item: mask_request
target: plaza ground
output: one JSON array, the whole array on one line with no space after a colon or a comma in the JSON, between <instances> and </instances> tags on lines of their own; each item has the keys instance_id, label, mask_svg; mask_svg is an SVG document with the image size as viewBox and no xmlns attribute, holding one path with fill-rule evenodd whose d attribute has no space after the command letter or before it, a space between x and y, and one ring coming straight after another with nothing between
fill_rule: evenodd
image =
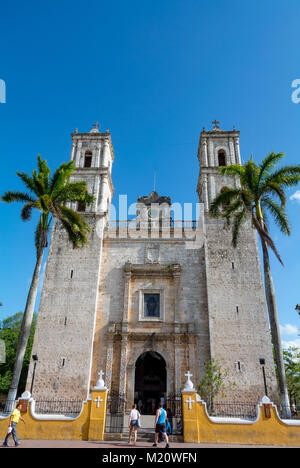
<instances>
[{"instance_id":1,"label":"plaza ground","mask_svg":"<svg viewBox=\"0 0 300 468\"><path fill-rule=\"evenodd\" d=\"M129 447L133 450L140 448L144 449L163 450L165 445L165 443L159 444L157 448L152 447L152 442L138 441L136 446L130 445L125 441L99 441L95 442L89 441L56 440L55 440L22 440L20 446L15 449L26 448L89 448L108 449L106 448L115 449L126 449ZM190 449L213 448L297 448L295 447L283 447L260 445L211 444L181 443L177 442L178 443L172 443L170 448L177 449ZM12 440L11 439L9 448L15 448Z\"/></svg>"}]
</instances>

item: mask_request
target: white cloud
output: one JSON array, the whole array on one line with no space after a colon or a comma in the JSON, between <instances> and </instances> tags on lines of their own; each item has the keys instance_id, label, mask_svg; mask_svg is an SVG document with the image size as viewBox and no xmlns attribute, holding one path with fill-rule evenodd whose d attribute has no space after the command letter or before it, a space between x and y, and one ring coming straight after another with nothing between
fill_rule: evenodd
<instances>
[{"instance_id":1,"label":"white cloud","mask_svg":"<svg viewBox=\"0 0 300 468\"><path fill-rule=\"evenodd\" d=\"M297 339L289 341L282 341L282 345L284 349L287 349L291 347L300 348L300 338L297 338Z\"/></svg>"},{"instance_id":2,"label":"white cloud","mask_svg":"<svg viewBox=\"0 0 300 468\"><path fill-rule=\"evenodd\" d=\"M289 336L297 335L298 333L298 328L295 326L291 324L287 324L283 325L280 325L280 331L282 335Z\"/></svg>"},{"instance_id":3,"label":"white cloud","mask_svg":"<svg viewBox=\"0 0 300 468\"><path fill-rule=\"evenodd\" d=\"M290 200L293 201L294 201L300 204L300 190L297 190L294 194L290 196Z\"/></svg>"}]
</instances>

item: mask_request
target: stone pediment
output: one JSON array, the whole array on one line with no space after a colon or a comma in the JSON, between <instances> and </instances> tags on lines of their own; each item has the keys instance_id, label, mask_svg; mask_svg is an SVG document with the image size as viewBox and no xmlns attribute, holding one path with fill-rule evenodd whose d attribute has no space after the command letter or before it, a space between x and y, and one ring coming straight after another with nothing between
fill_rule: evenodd
<instances>
[{"instance_id":1,"label":"stone pediment","mask_svg":"<svg viewBox=\"0 0 300 468\"><path fill-rule=\"evenodd\" d=\"M157 276L172 277L181 274L181 268L180 264L167 264L153 263L137 264L133 264L127 261L124 266L124 273L130 273L134 276Z\"/></svg>"}]
</instances>

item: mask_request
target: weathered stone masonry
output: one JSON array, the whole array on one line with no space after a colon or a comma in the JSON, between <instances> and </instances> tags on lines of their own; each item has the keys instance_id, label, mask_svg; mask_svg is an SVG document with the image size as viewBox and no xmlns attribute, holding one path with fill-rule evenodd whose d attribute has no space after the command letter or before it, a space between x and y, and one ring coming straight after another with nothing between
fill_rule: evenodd
<instances>
[{"instance_id":1,"label":"weathered stone masonry","mask_svg":"<svg viewBox=\"0 0 300 468\"><path fill-rule=\"evenodd\" d=\"M192 237L171 223L166 210L171 203L169 197L160 197L155 192L138 200L138 215L147 217L146 226L141 223L136 236L128 236L128 224L114 223L117 228L112 235L113 223L109 221L109 211L113 193L111 173L114 156L110 133L100 133L96 125L89 133L73 133L71 158L77 164L72 179L87 181L89 190L96 198L94 205L83 212L91 226L90 243L82 249L73 249L58 222L54 225L49 252L32 354L38 355L33 392L34 397L86 398L96 381L99 368L104 370L106 384L110 391L125 395L129 407L137 396L135 391L137 360L146 353L157 353L166 365L166 394L179 392L183 386L187 369L191 371L194 383L199 383L207 361L213 358L219 360L229 373L228 378L234 385L227 396L228 401L259 401L264 391L259 358L265 358L269 396L276 402L277 390L256 235L250 225L244 227L237 250L232 248L230 232L224 228L223 222L208 217L209 204L221 188L238 182L219 174L218 165L240 163L239 131L222 131L216 123L211 131L201 131L198 155L200 170L197 188L200 205L200 216L197 227L193 226ZM147 295L159 301L159 313L153 316L149 315L145 303ZM151 202L158 210L158 223L151 237L147 235L149 218L152 224L156 214L148 210ZM27 387L32 383L32 367L30 366ZM165 236L164 225L169 229Z\"/></svg>"}]
</instances>

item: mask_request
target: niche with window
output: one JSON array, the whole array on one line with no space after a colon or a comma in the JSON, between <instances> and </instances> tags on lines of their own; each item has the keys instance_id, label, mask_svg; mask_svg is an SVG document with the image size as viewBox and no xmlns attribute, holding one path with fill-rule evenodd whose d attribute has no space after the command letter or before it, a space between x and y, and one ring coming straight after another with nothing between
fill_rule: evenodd
<instances>
[{"instance_id":1,"label":"niche with window","mask_svg":"<svg viewBox=\"0 0 300 468\"><path fill-rule=\"evenodd\" d=\"M218 153L218 165L221 166L226 166L226 154L224 150L220 150Z\"/></svg>"},{"instance_id":2,"label":"niche with window","mask_svg":"<svg viewBox=\"0 0 300 468\"><path fill-rule=\"evenodd\" d=\"M140 299L139 316L139 320L144 320L148 321L154 320L154 321L158 320L159 321L163 320L164 313L164 309L163 290L140 290Z\"/></svg>"},{"instance_id":3,"label":"niche with window","mask_svg":"<svg viewBox=\"0 0 300 468\"><path fill-rule=\"evenodd\" d=\"M160 294L152 293L154 294L144 293L144 317L155 317L159 318L160 316Z\"/></svg>"},{"instance_id":4,"label":"niche with window","mask_svg":"<svg viewBox=\"0 0 300 468\"><path fill-rule=\"evenodd\" d=\"M87 151L85 152L84 163L84 167L86 168L90 168L92 165L92 153L91 151Z\"/></svg>"}]
</instances>

